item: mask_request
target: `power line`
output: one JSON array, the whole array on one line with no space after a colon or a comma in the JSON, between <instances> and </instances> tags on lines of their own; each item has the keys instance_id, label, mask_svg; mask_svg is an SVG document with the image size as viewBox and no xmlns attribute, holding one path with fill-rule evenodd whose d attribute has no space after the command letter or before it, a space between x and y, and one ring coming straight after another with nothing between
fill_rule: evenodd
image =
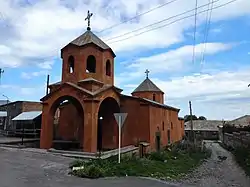
<instances>
[{"instance_id":1,"label":"power line","mask_svg":"<svg viewBox=\"0 0 250 187\"><path fill-rule=\"evenodd\" d=\"M197 10L198 0L196 0L195 7L195 14L194 27L194 31L193 46L193 50L192 61L194 65L195 63L195 51L196 39L196 35L197 21Z\"/></svg>"},{"instance_id":2,"label":"power line","mask_svg":"<svg viewBox=\"0 0 250 187\"><path fill-rule=\"evenodd\" d=\"M148 25L132 31L116 36L108 39L106 41L112 40L120 37L125 36L127 35L141 30L147 28L158 24L172 19L190 12L192 12L196 9L191 9L189 10L184 12L170 17L164 19L154 23ZM197 8L199 9L208 5L210 4L208 3L203 5L202 5L198 7ZM214 1L216 2L220 1L218 0Z\"/></svg>"},{"instance_id":3,"label":"power line","mask_svg":"<svg viewBox=\"0 0 250 187\"><path fill-rule=\"evenodd\" d=\"M166 24L160 26L155 28L150 29L146 31L141 32L132 36L119 40L113 41L115 42L110 42L109 44L120 42L126 40L140 35L148 32L162 28L177 22L183 20L194 16L196 14L191 14L193 15L186 16L178 19ZM228 2L220 5L213 8L213 10L216 9L220 8L232 3L238 1L236 0L232 0ZM201 11L197 13L197 15L201 14L208 11L208 10L212 10L211 9L207 9L202 11Z\"/></svg>"},{"instance_id":4,"label":"power line","mask_svg":"<svg viewBox=\"0 0 250 187\"><path fill-rule=\"evenodd\" d=\"M96 33L98 33L98 34L107 30L109 30L113 28L128 22L133 20L144 15L149 13L153 11L163 7L170 4L175 2L176 1L178 0L172 0L167 2L166 2L158 6L148 10L148 11L141 13L131 18L129 18L129 19L119 23L106 28Z\"/></svg>"},{"instance_id":5,"label":"power line","mask_svg":"<svg viewBox=\"0 0 250 187\"><path fill-rule=\"evenodd\" d=\"M203 44L204 42L203 51L201 51L201 63L202 65L203 53L205 45L205 40L207 31L209 16L209 11L207 11L206 17L205 30L204 34L204 38L203 42L204 40ZM210 4L211 1L212 0L208 0ZM209 4L208 7L209 8L210 8Z\"/></svg>"},{"instance_id":6,"label":"power line","mask_svg":"<svg viewBox=\"0 0 250 187\"><path fill-rule=\"evenodd\" d=\"M203 65L205 57L206 47L208 37L210 26L212 14L213 4L214 4L214 0L212 0L211 6L211 10L210 10L208 19L207 20L206 28L204 36L204 45L202 53L201 61L201 65Z\"/></svg>"}]
</instances>

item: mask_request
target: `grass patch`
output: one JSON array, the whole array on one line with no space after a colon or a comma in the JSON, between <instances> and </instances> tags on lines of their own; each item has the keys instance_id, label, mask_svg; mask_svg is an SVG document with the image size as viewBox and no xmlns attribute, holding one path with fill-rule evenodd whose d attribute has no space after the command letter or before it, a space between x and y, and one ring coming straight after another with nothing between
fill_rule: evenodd
<instances>
[{"instance_id":1,"label":"grass patch","mask_svg":"<svg viewBox=\"0 0 250 187\"><path fill-rule=\"evenodd\" d=\"M236 161L239 165L241 167L242 167L245 172L249 177L250 175L250 149L242 148L238 148L232 151L232 152L234 156Z\"/></svg>"},{"instance_id":2,"label":"grass patch","mask_svg":"<svg viewBox=\"0 0 250 187\"><path fill-rule=\"evenodd\" d=\"M234 149L231 147L227 147L225 144L221 143L220 144L221 146L232 153L234 157L234 158L237 163L245 172L249 177L250 175L250 148L238 148Z\"/></svg>"},{"instance_id":3,"label":"grass patch","mask_svg":"<svg viewBox=\"0 0 250 187\"><path fill-rule=\"evenodd\" d=\"M74 161L70 166L71 168L75 167L79 167L83 166L82 169L72 171L71 174L80 177L91 178L108 177L115 176L119 177L124 176L135 176L152 177L165 180L168 179L177 179L179 178L201 163L204 159L209 157L212 154L206 150L204 151L195 151L180 150L176 151L168 151L156 152L149 154L144 158L139 158L136 156L122 156L120 165L117 162L117 156L109 158L105 160L98 159L87 162L80 160Z\"/></svg>"}]
</instances>

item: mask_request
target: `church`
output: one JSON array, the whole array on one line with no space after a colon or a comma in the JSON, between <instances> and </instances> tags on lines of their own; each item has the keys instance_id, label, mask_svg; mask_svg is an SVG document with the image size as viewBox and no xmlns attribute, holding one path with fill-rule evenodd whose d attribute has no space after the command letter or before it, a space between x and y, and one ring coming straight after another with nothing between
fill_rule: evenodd
<instances>
[{"instance_id":1,"label":"church","mask_svg":"<svg viewBox=\"0 0 250 187\"><path fill-rule=\"evenodd\" d=\"M135 145L136 147L141 142L147 142L151 151L153 151L177 141L181 140L184 134L184 123L183 119L178 117L180 109L164 104L164 92L157 87L148 77L148 69L146 72L146 78L131 94L131 96L122 94L122 89L114 86L114 65L116 56L113 50L92 32L90 26L88 13L88 26L86 32L61 49L62 67L62 74L61 81L48 86L50 90L48 94L41 99L43 107L42 112L42 120L40 140L40 148L46 149L55 148L84 151L94 153L100 151L118 149L118 126L113 113L127 113L127 117L121 130L121 146Z\"/></svg>"}]
</instances>

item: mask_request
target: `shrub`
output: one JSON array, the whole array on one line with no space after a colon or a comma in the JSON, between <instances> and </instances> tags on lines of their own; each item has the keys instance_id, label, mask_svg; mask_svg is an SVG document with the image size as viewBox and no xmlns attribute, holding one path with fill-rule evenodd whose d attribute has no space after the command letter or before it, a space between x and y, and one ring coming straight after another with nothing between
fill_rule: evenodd
<instances>
[{"instance_id":1,"label":"shrub","mask_svg":"<svg viewBox=\"0 0 250 187\"><path fill-rule=\"evenodd\" d=\"M74 167L79 167L84 165L85 163L85 161L83 160L77 159L79 160L74 160L72 163L71 162L69 167L72 169Z\"/></svg>"},{"instance_id":2,"label":"shrub","mask_svg":"<svg viewBox=\"0 0 250 187\"><path fill-rule=\"evenodd\" d=\"M246 174L250 176L250 150L245 148L238 148L234 150L233 153L235 157L236 162L245 170Z\"/></svg>"},{"instance_id":3,"label":"shrub","mask_svg":"<svg viewBox=\"0 0 250 187\"><path fill-rule=\"evenodd\" d=\"M201 152L196 152L192 153L185 150L181 150L174 152L170 151L154 152L147 154L147 156L143 158L139 158L135 156L122 156L120 165L117 162L119 157L115 156L104 160L102 159L91 160L90 162L83 162L82 160L78 160L70 165L77 166L84 166L84 168L71 172L71 174L81 177L88 178L94 178L114 176L139 176L152 177L164 179L175 178L180 177L184 173L188 172L192 168L197 165L202 161L205 156L205 154Z\"/></svg>"},{"instance_id":4,"label":"shrub","mask_svg":"<svg viewBox=\"0 0 250 187\"><path fill-rule=\"evenodd\" d=\"M104 172L103 172L102 168L101 168L97 165L88 165L90 166L85 166L85 168L83 169L73 171L71 174L75 175L79 177L87 178L91 178L94 179L99 178L104 176Z\"/></svg>"},{"instance_id":5,"label":"shrub","mask_svg":"<svg viewBox=\"0 0 250 187\"><path fill-rule=\"evenodd\" d=\"M148 159L158 161L162 161L163 162L169 158L165 152L153 152L147 155L147 157Z\"/></svg>"}]
</instances>

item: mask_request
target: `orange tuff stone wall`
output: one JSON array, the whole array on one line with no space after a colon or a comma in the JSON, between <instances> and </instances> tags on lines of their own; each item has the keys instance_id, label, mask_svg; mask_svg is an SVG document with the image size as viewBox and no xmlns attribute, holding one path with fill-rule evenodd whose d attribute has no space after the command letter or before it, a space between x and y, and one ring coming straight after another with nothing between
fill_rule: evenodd
<instances>
[{"instance_id":1,"label":"orange tuff stone wall","mask_svg":"<svg viewBox=\"0 0 250 187\"><path fill-rule=\"evenodd\" d=\"M58 132L57 136L58 136L64 140L81 140L81 137L82 133L80 134L78 130L78 129L82 127L82 121L83 117L84 116L80 117L78 112L76 108L73 104L69 103L67 103L60 107L60 114L58 124L58 128L57 132ZM81 132L82 128L80 131Z\"/></svg>"},{"instance_id":2,"label":"orange tuff stone wall","mask_svg":"<svg viewBox=\"0 0 250 187\"><path fill-rule=\"evenodd\" d=\"M180 133L179 131L180 135L180 138L183 138L185 134L185 133L184 119L183 118L179 118L180 128Z\"/></svg>"},{"instance_id":3,"label":"orange tuff stone wall","mask_svg":"<svg viewBox=\"0 0 250 187\"><path fill-rule=\"evenodd\" d=\"M180 125L178 117L178 113L175 111L170 111L171 127L170 126L171 130L171 142L176 142L180 140Z\"/></svg>"},{"instance_id":4,"label":"orange tuff stone wall","mask_svg":"<svg viewBox=\"0 0 250 187\"><path fill-rule=\"evenodd\" d=\"M140 101L129 97L123 97L121 101L121 112L125 112L128 113L127 118L122 129L122 144L123 146L130 145L138 145L139 141L144 141L149 142L150 137L149 124L149 110L147 106L140 106Z\"/></svg>"},{"instance_id":5,"label":"orange tuff stone wall","mask_svg":"<svg viewBox=\"0 0 250 187\"><path fill-rule=\"evenodd\" d=\"M124 97L121 101L122 108L122 112L127 112L128 116L125 122L124 126L122 130L122 145L124 146L134 144L132 145L137 145L141 141L145 141L151 144L149 148L153 152L156 148L156 132L159 132L161 137L161 147L168 145L168 138L170 138L170 143L172 143L181 140L180 134L182 133L180 123L178 119L178 111L173 110L164 108L154 105L142 102L137 99L129 97ZM168 130L170 130L170 137L168 137ZM174 128L171 128L171 123L173 124L172 127Z\"/></svg>"},{"instance_id":6,"label":"orange tuff stone wall","mask_svg":"<svg viewBox=\"0 0 250 187\"><path fill-rule=\"evenodd\" d=\"M91 77L104 83L113 85L114 83L114 59L110 51L102 51L97 47L91 44L85 47L78 47L71 45L70 45L63 49L62 53L61 55L63 60L62 73L62 82L71 82L76 83L80 80L82 80ZM96 72L94 73L87 73L86 70L87 63L87 59L89 55L93 55L95 57L96 61ZM73 73L69 73L69 66L68 59L71 55L73 56L75 61L74 65L75 65L74 71ZM111 76L107 76L106 73L106 61L110 59L111 67Z\"/></svg>"},{"instance_id":7,"label":"orange tuff stone wall","mask_svg":"<svg viewBox=\"0 0 250 187\"><path fill-rule=\"evenodd\" d=\"M101 88L103 85L99 84L96 84L92 82L83 82L81 83L82 82L78 83L79 86L88 90L92 92L93 92Z\"/></svg>"},{"instance_id":8,"label":"orange tuff stone wall","mask_svg":"<svg viewBox=\"0 0 250 187\"><path fill-rule=\"evenodd\" d=\"M132 95L137 97L150 99L151 100L153 101L153 98L155 94L155 101L159 103L163 104L164 100L164 94L160 92L150 92L144 91L146 92L138 92L132 93Z\"/></svg>"},{"instance_id":9,"label":"orange tuff stone wall","mask_svg":"<svg viewBox=\"0 0 250 187\"><path fill-rule=\"evenodd\" d=\"M102 121L102 148L105 149L113 149L118 148L118 135L117 130L118 132L118 126L114 117L112 113L108 118L104 118Z\"/></svg>"},{"instance_id":10,"label":"orange tuff stone wall","mask_svg":"<svg viewBox=\"0 0 250 187\"><path fill-rule=\"evenodd\" d=\"M161 147L167 146L168 144L168 138L170 138L171 142L172 143L180 140L180 138L178 134L179 130L178 129L179 124L178 117L178 111L176 111L152 105L149 105L150 111L150 146L151 150L155 150L156 148L156 132L160 132L160 137L161 135L160 141ZM168 137L168 130L170 130L170 137ZM174 128L171 128L171 124L173 124L172 127Z\"/></svg>"}]
</instances>

